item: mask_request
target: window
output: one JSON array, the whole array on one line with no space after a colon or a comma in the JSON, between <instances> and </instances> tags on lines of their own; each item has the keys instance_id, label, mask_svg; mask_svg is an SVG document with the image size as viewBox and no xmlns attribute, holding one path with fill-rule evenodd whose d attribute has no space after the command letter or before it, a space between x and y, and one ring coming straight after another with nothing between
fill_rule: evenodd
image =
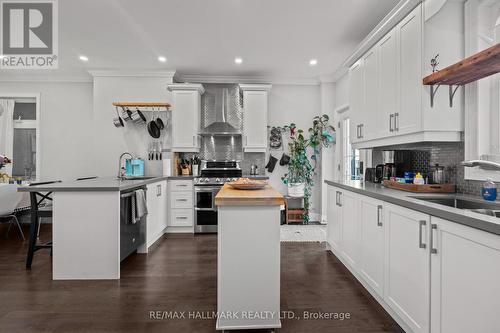
<instances>
[{"instance_id":1,"label":"window","mask_svg":"<svg viewBox=\"0 0 500 333\"><path fill-rule=\"evenodd\" d=\"M349 180L355 180L360 179L360 157L359 150L353 149L350 140L350 125L349 118L347 118L342 121L342 143L343 159L344 167L343 165L344 175L344 179Z\"/></svg>"},{"instance_id":2,"label":"window","mask_svg":"<svg viewBox=\"0 0 500 333\"><path fill-rule=\"evenodd\" d=\"M36 100L34 99L16 99L14 106L13 121L13 145L12 168L12 175L14 178L37 179L37 133L38 129L37 127Z\"/></svg>"}]
</instances>

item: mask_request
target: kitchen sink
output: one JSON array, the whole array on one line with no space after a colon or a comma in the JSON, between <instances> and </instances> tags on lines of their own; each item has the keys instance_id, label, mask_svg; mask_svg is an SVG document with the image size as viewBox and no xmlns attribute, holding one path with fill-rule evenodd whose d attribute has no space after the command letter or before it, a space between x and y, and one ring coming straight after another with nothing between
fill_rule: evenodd
<instances>
[{"instance_id":1,"label":"kitchen sink","mask_svg":"<svg viewBox=\"0 0 500 333\"><path fill-rule=\"evenodd\" d=\"M457 198L449 197L445 198L427 197L411 197L423 201L439 204L450 207L466 210L482 214L496 217L500 217L500 204L496 203L492 203L481 201L472 200Z\"/></svg>"}]
</instances>

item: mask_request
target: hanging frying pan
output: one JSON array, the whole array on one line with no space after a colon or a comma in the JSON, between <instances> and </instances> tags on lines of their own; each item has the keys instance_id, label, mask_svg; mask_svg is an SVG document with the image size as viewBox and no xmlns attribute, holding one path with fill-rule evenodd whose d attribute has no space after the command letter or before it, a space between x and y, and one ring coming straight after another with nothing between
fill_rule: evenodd
<instances>
[{"instance_id":1,"label":"hanging frying pan","mask_svg":"<svg viewBox=\"0 0 500 333\"><path fill-rule=\"evenodd\" d=\"M147 126L148 132L150 135L152 137L156 139L160 137L160 130L155 120L153 118L148 124Z\"/></svg>"},{"instance_id":2,"label":"hanging frying pan","mask_svg":"<svg viewBox=\"0 0 500 333\"><path fill-rule=\"evenodd\" d=\"M162 113L159 112L157 117L155 121L159 129L162 130L165 128L164 122L163 121L160 117L160 114Z\"/></svg>"}]
</instances>

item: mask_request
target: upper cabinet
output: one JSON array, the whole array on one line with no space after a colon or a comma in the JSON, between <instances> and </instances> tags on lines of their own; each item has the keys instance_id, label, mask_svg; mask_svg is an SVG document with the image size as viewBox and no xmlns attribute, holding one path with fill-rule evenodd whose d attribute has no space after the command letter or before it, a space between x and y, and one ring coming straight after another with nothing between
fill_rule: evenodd
<instances>
[{"instance_id":1,"label":"upper cabinet","mask_svg":"<svg viewBox=\"0 0 500 333\"><path fill-rule=\"evenodd\" d=\"M172 84L168 86L168 90L172 92L172 152L200 152L200 142L198 134L200 126L201 100L201 96L204 92L204 87L200 84Z\"/></svg>"},{"instance_id":2,"label":"upper cabinet","mask_svg":"<svg viewBox=\"0 0 500 333\"><path fill-rule=\"evenodd\" d=\"M256 84L241 84L240 87L243 97L243 148L244 152L266 152L267 146L267 140L268 106L269 93L272 85Z\"/></svg>"},{"instance_id":3,"label":"upper cabinet","mask_svg":"<svg viewBox=\"0 0 500 333\"><path fill-rule=\"evenodd\" d=\"M463 15L463 4L449 0L440 2L439 7L428 8L426 1L416 7L387 33L355 63L350 68L350 94L351 140L356 148L364 148L427 141L460 141L463 128L463 109L460 102L450 107L447 94L437 95L434 105L430 107L430 87L422 85L422 79L428 71L432 72L431 59L437 55L439 63L459 58L464 54L460 47L463 43Z\"/></svg>"}]
</instances>

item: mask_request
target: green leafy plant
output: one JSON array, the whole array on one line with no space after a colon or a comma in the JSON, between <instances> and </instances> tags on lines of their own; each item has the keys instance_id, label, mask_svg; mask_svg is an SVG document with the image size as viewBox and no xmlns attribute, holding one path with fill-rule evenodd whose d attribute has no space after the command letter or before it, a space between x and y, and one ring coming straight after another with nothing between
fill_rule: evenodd
<instances>
[{"instance_id":1,"label":"green leafy plant","mask_svg":"<svg viewBox=\"0 0 500 333\"><path fill-rule=\"evenodd\" d=\"M283 183L287 185L300 184L304 184L304 214L303 218L306 223L310 221L309 211L310 209L310 200L312 193L312 188L314 185L314 177L322 146L327 148L332 146L334 140L333 135L335 131L334 127L329 124L329 117L325 115L314 117L312 127L307 130L308 138L306 139L303 129L298 129L294 123L277 128L283 132L289 134L289 142L290 160L288 166L288 171L282 178ZM312 155L308 158L308 149L312 149Z\"/></svg>"}]
</instances>

